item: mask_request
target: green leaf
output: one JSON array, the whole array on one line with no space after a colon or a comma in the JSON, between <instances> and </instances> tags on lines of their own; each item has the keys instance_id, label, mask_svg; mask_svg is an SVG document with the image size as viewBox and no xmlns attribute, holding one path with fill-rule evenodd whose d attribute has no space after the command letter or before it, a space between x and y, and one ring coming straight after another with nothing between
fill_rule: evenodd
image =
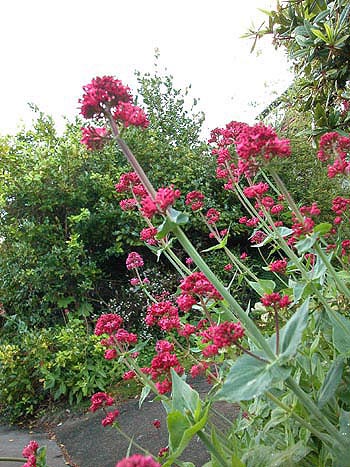
<instances>
[{"instance_id":1,"label":"green leaf","mask_svg":"<svg viewBox=\"0 0 350 467\"><path fill-rule=\"evenodd\" d=\"M218 250L224 248L226 246L228 239L228 233L221 241L221 242L207 249L201 251L204 252L208 252Z\"/></svg>"},{"instance_id":2,"label":"green leaf","mask_svg":"<svg viewBox=\"0 0 350 467\"><path fill-rule=\"evenodd\" d=\"M262 394L273 386L278 382L283 381L290 375L291 369L285 368L278 366L278 360L268 364L248 355L243 355L237 359L231 368L227 376L221 389L216 394L214 400L224 400L230 402L238 402L244 400L249 400Z\"/></svg>"},{"instance_id":3,"label":"green leaf","mask_svg":"<svg viewBox=\"0 0 350 467\"><path fill-rule=\"evenodd\" d=\"M181 212L176 210L173 208L169 208L168 211L169 216L171 221L176 225L183 225L187 223L189 219L189 217L185 214Z\"/></svg>"},{"instance_id":4,"label":"green leaf","mask_svg":"<svg viewBox=\"0 0 350 467\"><path fill-rule=\"evenodd\" d=\"M150 386L144 386L141 393L139 401L139 407L140 409L142 405L145 400L149 394L151 389Z\"/></svg>"},{"instance_id":5,"label":"green leaf","mask_svg":"<svg viewBox=\"0 0 350 467\"><path fill-rule=\"evenodd\" d=\"M346 446L340 449L335 446L334 452L336 457L334 465L337 467L348 467L349 463L349 457L348 455L350 447L350 412L340 409L339 425L340 427L339 431L344 439L344 445Z\"/></svg>"},{"instance_id":6,"label":"green leaf","mask_svg":"<svg viewBox=\"0 0 350 467\"><path fill-rule=\"evenodd\" d=\"M280 331L280 353L279 358L284 362L289 360L296 354L297 348L301 341L302 335L307 325L308 320L309 300L308 298L299 309L293 315L283 328Z\"/></svg>"},{"instance_id":7,"label":"green leaf","mask_svg":"<svg viewBox=\"0 0 350 467\"><path fill-rule=\"evenodd\" d=\"M198 392L193 389L171 368L172 384L172 406L173 410L177 410L183 413L189 410L192 414L196 422L196 414L198 417L201 409L201 403L200 398Z\"/></svg>"},{"instance_id":8,"label":"green leaf","mask_svg":"<svg viewBox=\"0 0 350 467\"><path fill-rule=\"evenodd\" d=\"M171 454L163 465L163 467L169 467L173 465L175 460L180 456L191 440L196 433L204 428L208 418L209 407L208 405L201 419L196 424L191 424L185 415L184 415L178 411L169 412L167 416L167 423L169 435L169 446Z\"/></svg>"},{"instance_id":9,"label":"green leaf","mask_svg":"<svg viewBox=\"0 0 350 467\"><path fill-rule=\"evenodd\" d=\"M328 372L318 393L318 406L321 408L333 397L341 380L342 376L343 368L344 364L344 360L342 357L338 357L337 359L333 361L331 366Z\"/></svg>"},{"instance_id":10,"label":"green leaf","mask_svg":"<svg viewBox=\"0 0 350 467\"><path fill-rule=\"evenodd\" d=\"M173 230L176 224L173 222L167 217L164 221L159 227L158 225L157 232L158 232L155 236L155 238L159 240L164 238L167 234Z\"/></svg>"},{"instance_id":11,"label":"green leaf","mask_svg":"<svg viewBox=\"0 0 350 467\"><path fill-rule=\"evenodd\" d=\"M64 297L59 299L57 302L58 307L62 308L66 308L69 304L75 301L74 297L70 296L68 297Z\"/></svg>"},{"instance_id":12,"label":"green leaf","mask_svg":"<svg viewBox=\"0 0 350 467\"><path fill-rule=\"evenodd\" d=\"M314 232L316 232L320 234L321 235L323 235L329 232L332 228L332 224L328 223L320 223L314 227Z\"/></svg>"},{"instance_id":13,"label":"green leaf","mask_svg":"<svg viewBox=\"0 0 350 467\"><path fill-rule=\"evenodd\" d=\"M274 281L270 280L265 280L261 279L257 282L249 281L249 285L261 296L265 294L271 294L274 290L276 285Z\"/></svg>"},{"instance_id":14,"label":"green leaf","mask_svg":"<svg viewBox=\"0 0 350 467\"><path fill-rule=\"evenodd\" d=\"M334 310L327 313L333 327L333 341L334 345L341 355L346 356L350 356L350 320L346 318Z\"/></svg>"},{"instance_id":15,"label":"green leaf","mask_svg":"<svg viewBox=\"0 0 350 467\"><path fill-rule=\"evenodd\" d=\"M317 240L317 236L315 235L311 235L313 236L306 236L304 239L300 240L296 243L296 247L299 253L300 254L304 253L309 252L312 247L316 241Z\"/></svg>"}]
</instances>

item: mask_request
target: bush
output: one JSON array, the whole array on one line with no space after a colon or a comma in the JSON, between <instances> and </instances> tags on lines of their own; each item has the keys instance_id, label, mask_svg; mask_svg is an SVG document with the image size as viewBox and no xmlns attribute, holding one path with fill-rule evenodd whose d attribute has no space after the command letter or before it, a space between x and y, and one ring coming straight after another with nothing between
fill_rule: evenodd
<instances>
[{"instance_id":1,"label":"bush","mask_svg":"<svg viewBox=\"0 0 350 467\"><path fill-rule=\"evenodd\" d=\"M57 327L46 329L28 331L23 322L16 322L13 318L7 325L8 336L0 341L0 413L6 416L9 421L16 421L35 414L42 406L54 401L64 401L70 405L79 404L92 392L99 390L105 390L120 379L123 372L123 366L103 360L104 350L97 337L88 331L84 322L76 319L69 320L66 327ZM15 331L21 330L16 336Z\"/></svg>"}]
</instances>

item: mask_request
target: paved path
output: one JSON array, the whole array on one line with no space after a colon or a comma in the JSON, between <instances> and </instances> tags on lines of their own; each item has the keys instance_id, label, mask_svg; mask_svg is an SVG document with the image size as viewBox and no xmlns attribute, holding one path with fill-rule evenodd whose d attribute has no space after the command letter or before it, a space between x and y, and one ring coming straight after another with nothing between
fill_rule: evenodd
<instances>
[{"instance_id":1,"label":"paved path","mask_svg":"<svg viewBox=\"0 0 350 467\"><path fill-rule=\"evenodd\" d=\"M22 449L31 439L35 439L41 445L46 445L48 449L48 464L52 467L61 467L65 466L78 467L115 467L117 461L125 457L130 443L115 429L111 427L104 427L100 424L103 417L103 412L89 413L78 416L68 417L61 423L52 424L48 430L50 434L25 431L7 427L0 427L0 456L21 456ZM156 455L160 448L167 446L167 435L165 417L165 412L159 401L146 400L140 410L137 398L116 405L120 412L118 419L121 428L138 443ZM201 466L209 460L208 455L199 439L195 438L183 454L182 460L193 462L197 467ZM231 419L237 415L237 408L231 405L223 403L217 403L217 409ZM201 381L195 385L199 393L204 393L209 389L205 382ZM15 467L22 464L0 462L0 467ZM156 429L153 425L154 419L159 419L161 423L161 429ZM213 421L224 429L222 422L215 417ZM135 453L140 451L133 447L130 452Z\"/></svg>"}]
</instances>

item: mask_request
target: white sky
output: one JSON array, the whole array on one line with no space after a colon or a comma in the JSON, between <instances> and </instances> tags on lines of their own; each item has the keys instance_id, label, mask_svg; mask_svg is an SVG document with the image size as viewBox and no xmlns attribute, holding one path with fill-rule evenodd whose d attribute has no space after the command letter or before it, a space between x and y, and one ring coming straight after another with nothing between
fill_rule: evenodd
<instances>
[{"instance_id":1,"label":"white sky","mask_svg":"<svg viewBox=\"0 0 350 467\"><path fill-rule=\"evenodd\" d=\"M27 102L34 102L43 111L53 115L61 128L63 114L70 118L78 113L78 103L82 86L98 75L112 74L133 88L135 84L134 69L153 72L154 48L160 48L160 62L175 79L177 85L183 87L192 84L192 96L201 99L198 108L206 113L206 126L210 129L224 124L231 120L250 120L272 100L274 92L281 93L287 86L291 79L285 59L280 52L276 52L266 39L259 44L260 54L249 54L252 41L239 38L252 23L259 24L264 16L256 10L275 5L274 0L218 0L214 2L207 0L97 0L2 0L0 8L1 21L0 32L2 71L0 81L0 134L13 133L22 120L27 124L31 121L32 115L27 106ZM251 108L250 102L258 102L258 108Z\"/></svg>"}]
</instances>

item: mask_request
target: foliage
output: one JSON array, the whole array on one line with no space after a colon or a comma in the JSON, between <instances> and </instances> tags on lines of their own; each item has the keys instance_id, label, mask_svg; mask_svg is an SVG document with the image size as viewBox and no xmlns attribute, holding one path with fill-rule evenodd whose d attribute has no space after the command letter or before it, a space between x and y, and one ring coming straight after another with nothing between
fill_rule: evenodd
<instances>
[{"instance_id":1,"label":"foliage","mask_svg":"<svg viewBox=\"0 0 350 467\"><path fill-rule=\"evenodd\" d=\"M349 445L349 372L345 362L349 356L350 324L348 309L350 297L348 270L350 243L339 226L347 218L350 200L338 197L333 199L329 222L322 222L317 204L298 206L276 171L275 159L290 157L290 141L278 137L272 129L262 125L251 126L231 121L224 129L216 129L212 134L213 153L217 158L217 175L224 179L224 188L239 198L248 215L241 219L241 223L252 229L250 243L264 255L270 277L249 267L228 245L229 232L218 227L220 216L215 208L205 215L202 203L191 212L178 212L178 196L173 187L156 191L141 169L136 167L138 179L149 192L135 195L140 216L150 229L158 228L153 240L153 250L166 254L182 277L174 300L154 296L144 282L140 288L151 302L145 320L148 326L158 326L168 337L157 342L154 356L148 368L140 368L132 355L144 345L124 328L125 323L118 314L102 315L95 326L99 334L103 334L109 357L125 362L131 369L124 377L140 379L145 385L140 404L151 390L161 399L166 410L169 435L169 450L154 457L166 467L175 464L194 435L199 436L210 453L212 466L301 465L324 465L345 466ZM328 177L347 177L349 164L350 139L331 132L321 139L318 157L328 164ZM241 416L231 425L228 436L209 422L209 413L215 400L241 405ZM181 228L195 215L203 219L216 244L199 253ZM203 401L186 381L185 370L181 363L184 355L195 363L189 371L191 377L205 372L214 386ZM231 279L228 285L220 280L209 267L202 255L219 251L226 254L228 263L224 271L231 271ZM239 290L243 281L258 294L253 302L242 307L229 289ZM127 259L128 269L133 270L137 284L145 261L134 251ZM131 154L120 141L118 127L112 127L113 134L130 164L135 167ZM172 251L175 237L192 261L183 263L179 254ZM111 120L110 108L101 101L101 113ZM250 317L260 315L262 320L256 322ZM118 415L111 413L111 425ZM146 199L151 207L146 210Z\"/></svg>"},{"instance_id":2,"label":"foliage","mask_svg":"<svg viewBox=\"0 0 350 467\"><path fill-rule=\"evenodd\" d=\"M69 404L79 404L92 392L108 388L121 378L122 370L120 366L103 360L103 348L99 343L97 337L88 332L83 321L71 318L65 327L57 327L36 331L27 329L24 323L13 317L6 322L7 337L3 337L0 342L0 413L11 421L17 421L37 413L40 408L52 401L65 401Z\"/></svg>"},{"instance_id":3,"label":"foliage","mask_svg":"<svg viewBox=\"0 0 350 467\"><path fill-rule=\"evenodd\" d=\"M348 0L311 0L291 1L287 0L277 3L276 9L266 12L269 17L265 25L257 31L250 31L247 35L257 38L267 34L272 34L275 47L284 47L292 62L296 76L293 93L295 105L301 112L312 111L313 123L312 135L318 135L330 130L349 131L349 115L348 110L350 66L349 58L350 52L350 6Z\"/></svg>"}]
</instances>

